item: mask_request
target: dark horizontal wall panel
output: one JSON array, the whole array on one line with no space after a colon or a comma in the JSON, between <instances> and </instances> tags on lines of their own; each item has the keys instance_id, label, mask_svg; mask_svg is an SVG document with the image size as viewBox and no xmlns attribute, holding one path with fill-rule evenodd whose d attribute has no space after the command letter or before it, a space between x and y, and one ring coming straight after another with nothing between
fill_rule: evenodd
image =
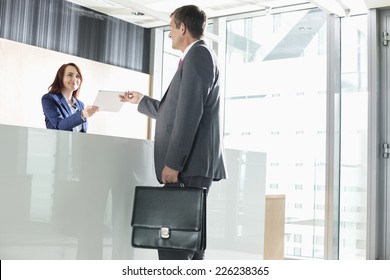
<instances>
[{"instance_id":1,"label":"dark horizontal wall panel","mask_svg":"<svg viewBox=\"0 0 390 280\"><path fill-rule=\"evenodd\" d=\"M116 18L102 14L64 0L0 0L0 37L6 39L81 57L149 74L149 57L151 34L150 29L143 28Z\"/></svg>"}]
</instances>

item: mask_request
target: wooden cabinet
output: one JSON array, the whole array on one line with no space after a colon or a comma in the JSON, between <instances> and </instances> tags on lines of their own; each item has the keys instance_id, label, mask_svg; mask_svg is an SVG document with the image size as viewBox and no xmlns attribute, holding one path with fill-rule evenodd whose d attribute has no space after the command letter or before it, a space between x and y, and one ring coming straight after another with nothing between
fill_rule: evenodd
<instances>
[{"instance_id":1,"label":"wooden cabinet","mask_svg":"<svg viewBox=\"0 0 390 280\"><path fill-rule=\"evenodd\" d=\"M285 215L285 195L265 195L265 216L264 239L264 260L277 260L284 259L284 237Z\"/></svg>"}]
</instances>

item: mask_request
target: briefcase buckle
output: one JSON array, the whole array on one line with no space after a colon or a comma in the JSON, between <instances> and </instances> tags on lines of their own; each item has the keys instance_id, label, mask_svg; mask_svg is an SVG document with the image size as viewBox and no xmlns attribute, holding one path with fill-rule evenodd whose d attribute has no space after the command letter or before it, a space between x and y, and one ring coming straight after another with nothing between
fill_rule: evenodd
<instances>
[{"instance_id":1,"label":"briefcase buckle","mask_svg":"<svg viewBox=\"0 0 390 280\"><path fill-rule=\"evenodd\" d=\"M170 236L170 229L167 227L162 227L160 231L160 234L161 238L166 239L168 239Z\"/></svg>"}]
</instances>

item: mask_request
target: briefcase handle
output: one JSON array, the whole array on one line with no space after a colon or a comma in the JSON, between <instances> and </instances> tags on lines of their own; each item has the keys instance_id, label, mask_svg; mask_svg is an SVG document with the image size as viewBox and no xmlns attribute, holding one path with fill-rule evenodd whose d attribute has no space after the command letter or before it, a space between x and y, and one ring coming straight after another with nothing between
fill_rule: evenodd
<instances>
[{"instance_id":1,"label":"briefcase handle","mask_svg":"<svg viewBox=\"0 0 390 280\"><path fill-rule=\"evenodd\" d=\"M168 183L164 184L163 188L164 187L184 187L184 183L183 183L179 181L179 182L172 183Z\"/></svg>"}]
</instances>

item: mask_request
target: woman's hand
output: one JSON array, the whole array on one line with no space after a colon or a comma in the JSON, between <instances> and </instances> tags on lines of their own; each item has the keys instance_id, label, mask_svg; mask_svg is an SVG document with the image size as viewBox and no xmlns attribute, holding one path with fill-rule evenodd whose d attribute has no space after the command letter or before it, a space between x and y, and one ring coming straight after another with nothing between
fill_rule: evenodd
<instances>
[{"instance_id":1,"label":"woman's hand","mask_svg":"<svg viewBox=\"0 0 390 280\"><path fill-rule=\"evenodd\" d=\"M92 116L97 112L99 111L99 108L97 106L93 106L87 105L89 106L86 106L82 112L82 116L85 120L86 119Z\"/></svg>"}]
</instances>

